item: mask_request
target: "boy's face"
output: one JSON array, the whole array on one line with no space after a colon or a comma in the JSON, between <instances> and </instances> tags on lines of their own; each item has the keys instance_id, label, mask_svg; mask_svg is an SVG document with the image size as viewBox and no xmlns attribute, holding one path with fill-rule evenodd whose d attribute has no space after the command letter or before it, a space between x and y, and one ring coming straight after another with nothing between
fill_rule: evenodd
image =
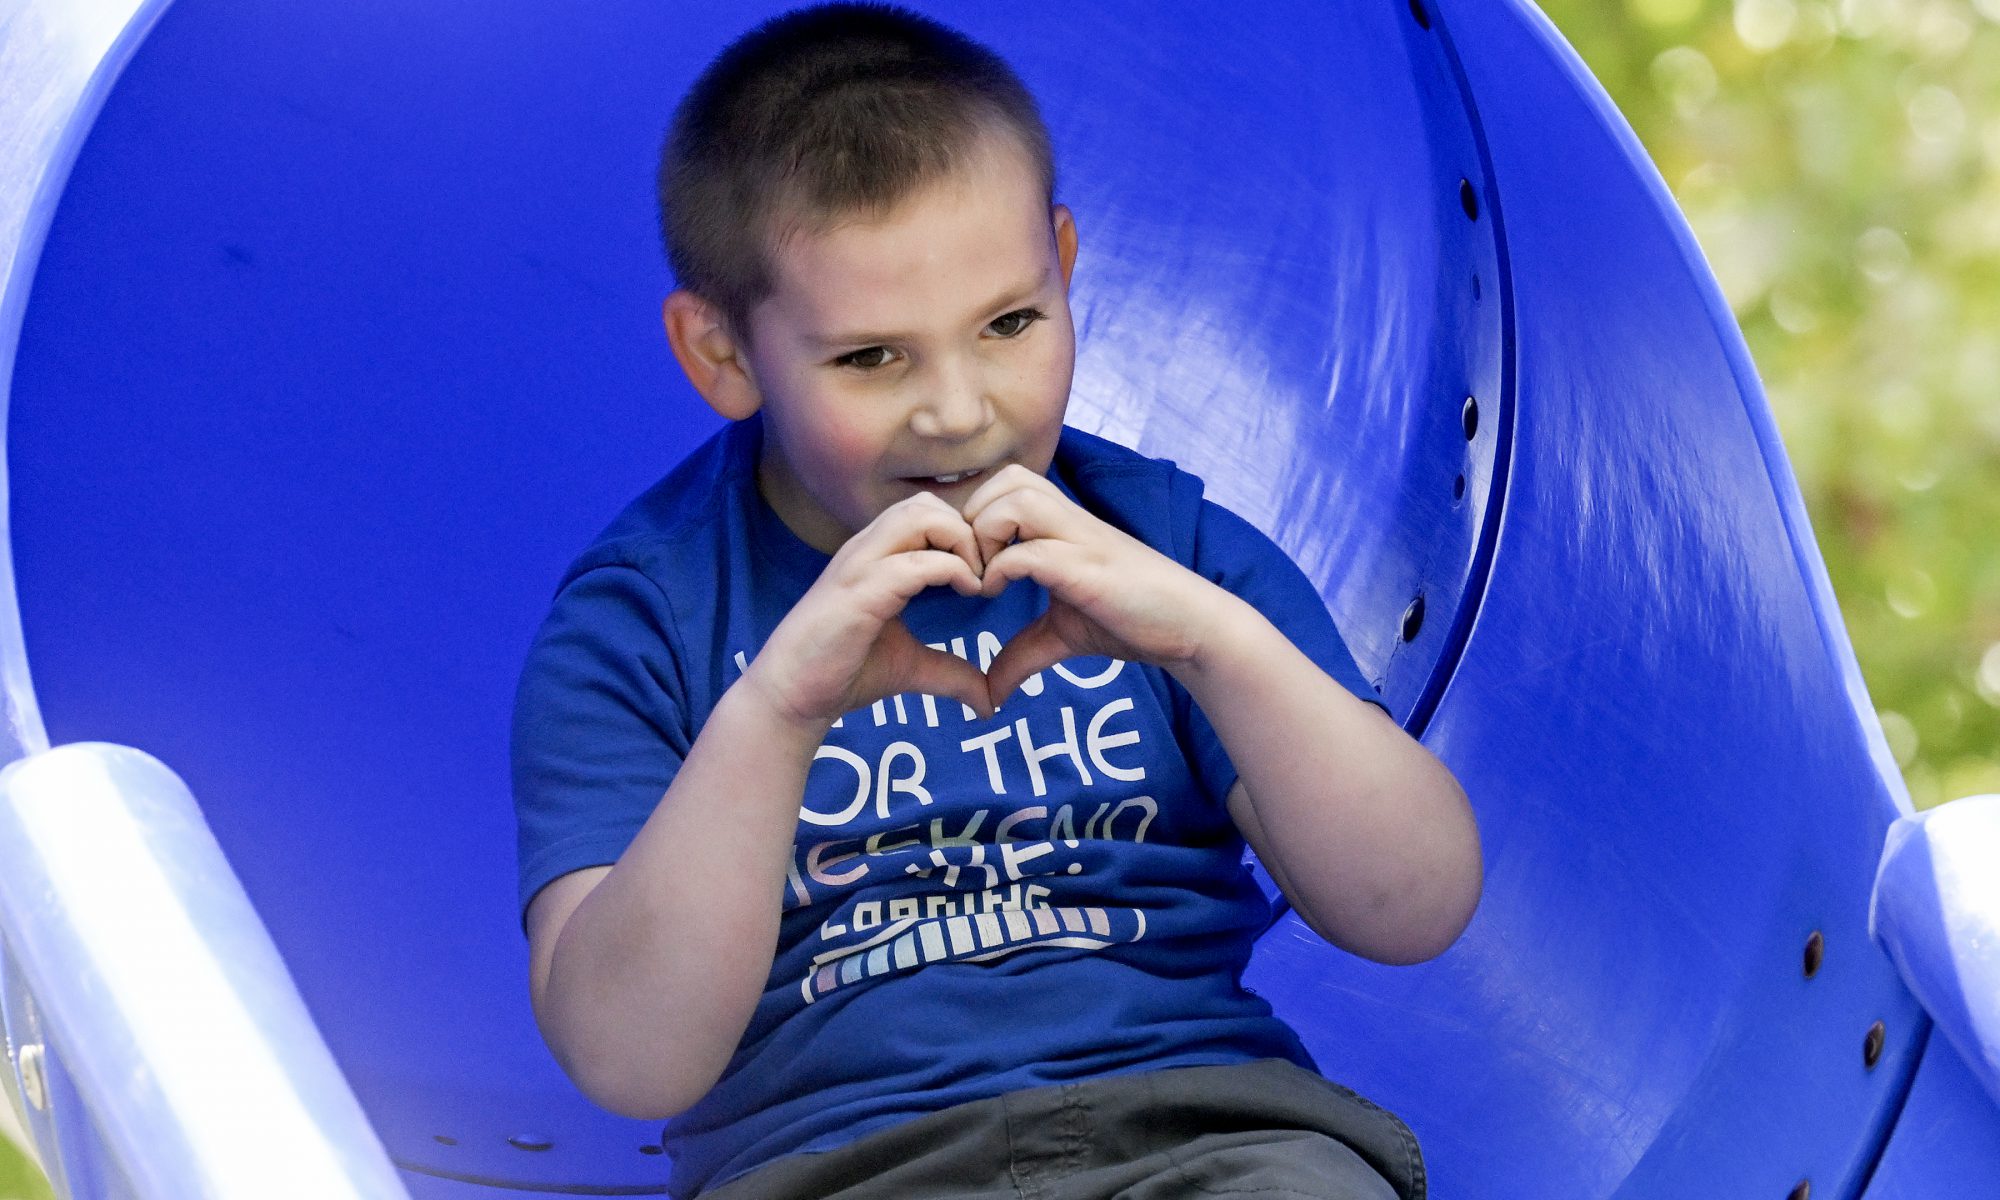
<instances>
[{"instance_id":1,"label":"boy's face","mask_svg":"<svg viewBox=\"0 0 2000 1200\"><path fill-rule=\"evenodd\" d=\"M1049 207L1030 159L1011 135L986 135L960 170L911 194L883 217L862 217L784 240L771 252L772 292L750 315L750 345L732 347L742 368L743 403L716 406L734 418L762 408L766 427L759 488L774 510L806 543L829 554L890 505L921 490L931 490L959 507L988 476L1010 462L1046 473L1059 437L1074 367L1074 334L1066 295L1077 242L1068 210Z\"/></svg>"}]
</instances>

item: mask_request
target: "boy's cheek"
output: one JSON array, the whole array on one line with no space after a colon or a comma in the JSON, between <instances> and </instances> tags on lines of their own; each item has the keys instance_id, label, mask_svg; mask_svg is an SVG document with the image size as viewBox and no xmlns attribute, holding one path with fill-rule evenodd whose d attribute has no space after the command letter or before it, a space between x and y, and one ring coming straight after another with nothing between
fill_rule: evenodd
<instances>
[{"instance_id":1,"label":"boy's cheek","mask_svg":"<svg viewBox=\"0 0 2000 1200\"><path fill-rule=\"evenodd\" d=\"M842 492L852 492L858 489L885 488L889 481L883 477L880 442L847 425L836 422L825 422L812 429L802 431L809 443L801 456L814 477L812 483ZM871 504L881 497L869 496ZM886 503L876 503L877 508L886 507Z\"/></svg>"}]
</instances>

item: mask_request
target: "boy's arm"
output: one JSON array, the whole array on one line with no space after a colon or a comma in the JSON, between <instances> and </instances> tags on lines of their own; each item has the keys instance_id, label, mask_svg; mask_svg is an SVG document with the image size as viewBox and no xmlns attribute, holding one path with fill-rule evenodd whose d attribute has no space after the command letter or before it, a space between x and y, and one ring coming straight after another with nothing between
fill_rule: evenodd
<instances>
[{"instance_id":1,"label":"boy's arm","mask_svg":"<svg viewBox=\"0 0 2000 1200\"><path fill-rule=\"evenodd\" d=\"M978 589L976 547L964 519L936 497L922 493L888 509L846 543L766 642L743 676L721 696L664 794L614 866L564 875L537 894L529 910L531 989L538 1025L559 1062L586 1095L608 1109L634 1118L665 1119L692 1105L718 1080L756 1009L775 956L786 876L808 769L832 720L879 697L912 690L959 699L983 713L991 710L984 678L969 663L919 644L899 620L905 602L927 586L948 585L968 595Z\"/></svg>"},{"instance_id":2,"label":"boy's arm","mask_svg":"<svg viewBox=\"0 0 2000 1200\"><path fill-rule=\"evenodd\" d=\"M1206 715L1240 777L1227 798L1232 816L1307 924L1336 945L1380 962L1405 963L1431 958L1451 945L1469 921L1483 883L1478 834L1467 800L1449 770L1383 712L1353 695L1297 648L1259 609L1078 507L1045 481L1010 467L976 491L965 508L987 563L981 590L990 596L1017 578L1034 578L1052 593L1048 611L1009 642L989 666L989 688L999 702L1032 673L1073 654L1101 654L1156 664L1175 675Z\"/></svg>"},{"instance_id":3,"label":"boy's arm","mask_svg":"<svg viewBox=\"0 0 2000 1200\"><path fill-rule=\"evenodd\" d=\"M777 941L783 883L808 767L822 733L778 717L745 688L735 686L723 694L661 801L615 866L565 875L538 893L528 913L532 996L539 1027L558 1061L583 1092L606 1109L634 1118L665 1119L693 1104L719 1077L765 989Z\"/></svg>"},{"instance_id":4,"label":"boy's arm","mask_svg":"<svg viewBox=\"0 0 2000 1200\"><path fill-rule=\"evenodd\" d=\"M1468 924L1479 899L1483 876L1478 832L1464 793L1448 769L1381 709L1358 699L1303 654L1255 608L1218 588L1210 599L1221 610L1199 652L1173 672L1206 715L1240 774L1227 797L1230 814L1303 920L1329 942L1377 962L1421 962L1447 950Z\"/></svg>"}]
</instances>

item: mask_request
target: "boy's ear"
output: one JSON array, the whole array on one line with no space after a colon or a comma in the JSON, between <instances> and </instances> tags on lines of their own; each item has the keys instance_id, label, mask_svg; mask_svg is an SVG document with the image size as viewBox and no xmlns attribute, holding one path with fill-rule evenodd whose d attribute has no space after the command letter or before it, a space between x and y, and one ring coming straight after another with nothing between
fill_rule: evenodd
<instances>
[{"instance_id":1,"label":"boy's ear","mask_svg":"<svg viewBox=\"0 0 2000 1200\"><path fill-rule=\"evenodd\" d=\"M717 413L731 420L745 419L761 407L761 397L741 346L718 308L707 300L683 288L670 293L663 305L663 322L672 351L693 386Z\"/></svg>"},{"instance_id":2,"label":"boy's ear","mask_svg":"<svg viewBox=\"0 0 2000 1200\"><path fill-rule=\"evenodd\" d=\"M1061 272L1066 289L1070 281L1077 253L1077 232L1072 213L1065 205L1058 204L1053 207L1052 216Z\"/></svg>"}]
</instances>

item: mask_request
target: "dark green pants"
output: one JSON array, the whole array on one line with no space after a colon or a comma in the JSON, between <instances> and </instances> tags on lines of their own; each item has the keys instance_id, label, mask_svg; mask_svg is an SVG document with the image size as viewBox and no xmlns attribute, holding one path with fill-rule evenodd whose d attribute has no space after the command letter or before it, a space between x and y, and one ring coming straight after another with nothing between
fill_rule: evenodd
<instances>
[{"instance_id":1,"label":"dark green pants","mask_svg":"<svg viewBox=\"0 0 2000 1200\"><path fill-rule=\"evenodd\" d=\"M703 1195L702 1200L1169 1200L1255 1194L1264 1200L1423 1200L1425 1172L1416 1139L1400 1119L1346 1089L1285 1061L1272 1059L1244 1064L1145 1071L1020 1091L959 1105L885 1129L832 1151L787 1155Z\"/></svg>"}]
</instances>

